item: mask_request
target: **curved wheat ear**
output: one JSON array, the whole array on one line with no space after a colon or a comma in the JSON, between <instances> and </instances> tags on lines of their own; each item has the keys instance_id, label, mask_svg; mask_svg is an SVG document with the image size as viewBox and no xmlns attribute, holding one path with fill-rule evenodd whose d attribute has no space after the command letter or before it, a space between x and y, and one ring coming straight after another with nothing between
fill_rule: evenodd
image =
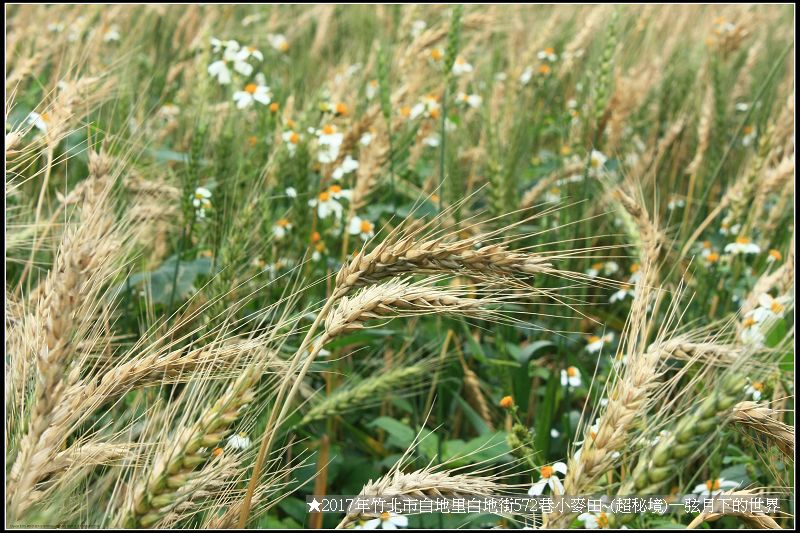
<instances>
[{"instance_id":1,"label":"curved wheat ear","mask_svg":"<svg viewBox=\"0 0 800 533\"><path fill-rule=\"evenodd\" d=\"M540 199L543 194L560 180L570 175L583 171L584 165L583 161L578 163L569 164L562 169L556 171L543 178L538 182L522 196L520 203L520 208L529 208L535 205Z\"/></svg>"},{"instance_id":2,"label":"curved wheat ear","mask_svg":"<svg viewBox=\"0 0 800 533\"><path fill-rule=\"evenodd\" d=\"M117 521L122 525L129 527L151 527L165 519L175 508L178 499L191 499L191 492L185 487L203 473L194 473L197 467L213 460L213 451L231 431L230 427L239 417L242 411L255 397L254 386L261 376L261 365L257 364L245 371L228 389L225 393L206 409L198 421L190 427L185 428L171 439L172 443L155 459L154 465L145 482L135 489L132 503Z\"/></svg>"},{"instance_id":3,"label":"curved wheat ear","mask_svg":"<svg viewBox=\"0 0 800 533\"><path fill-rule=\"evenodd\" d=\"M782 529L772 518L767 515L762 513L744 512L729 512L725 513L701 512L687 527L687 529L694 529L706 522L713 522L725 516L737 516L748 526L752 529ZM737 491L729 491L722 493L727 496L748 496L756 493L755 491L747 490L741 490Z\"/></svg>"},{"instance_id":4,"label":"curved wheat ear","mask_svg":"<svg viewBox=\"0 0 800 533\"><path fill-rule=\"evenodd\" d=\"M482 301L454 296L454 291L430 286L410 284L402 281L391 281L386 283L365 287L352 297L343 296L334 310L328 316L325 322L325 331L328 338L363 328L365 321L377 318L396 316L400 314L419 314L453 312L470 313L479 310Z\"/></svg>"},{"instance_id":5,"label":"curved wheat ear","mask_svg":"<svg viewBox=\"0 0 800 533\"><path fill-rule=\"evenodd\" d=\"M453 242L445 242L442 238L424 241L415 240L413 235L396 240L389 239L381 243L369 253L360 252L338 272L336 279L337 287L344 289L378 281L385 278L408 274L439 273L453 273L482 278L489 276L500 276L523 277L551 271L553 267L545 259L534 254L514 252L501 245L492 245L476 248L481 241L480 236L465 239Z\"/></svg>"},{"instance_id":6,"label":"curved wheat ear","mask_svg":"<svg viewBox=\"0 0 800 533\"><path fill-rule=\"evenodd\" d=\"M779 449L789 461L794 461L795 439L794 428L774 418L775 411L767 406L750 401L744 401L735 405L733 409L733 421L739 429L751 429L762 435Z\"/></svg>"},{"instance_id":7,"label":"curved wheat ear","mask_svg":"<svg viewBox=\"0 0 800 533\"><path fill-rule=\"evenodd\" d=\"M397 367L379 375L364 380L350 387L336 389L334 393L312 406L297 426L303 426L312 422L326 419L333 416L377 402L383 399L386 393L397 391L408 384L413 383L418 387L430 372L432 364L421 364L404 367Z\"/></svg>"},{"instance_id":8,"label":"curved wheat ear","mask_svg":"<svg viewBox=\"0 0 800 533\"><path fill-rule=\"evenodd\" d=\"M368 482L360 491L359 496L374 497L412 496L418 498L454 497L475 496L488 496L500 493L505 486L490 477L481 477L436 470L426 468L409 473L405 473L395 470L375 481ZM336 528L342 529L364 518L361 513L348 513Z\"/></svg>"},{"instance_id":9,"label":"curved wheat ear","mask_svg":"<svg viewBox=\"0 0 800 533\"><path fill-rule=\"evenodd\" d=\"M9 331L10 343L17 350L13 358L36 358L37 385L27 430L19 445L19 452L11 470L7 487L11 513L19 517L34 503L37 492L32 489L42 476L42 472L66 436L52 423L71 408L63 401L65 390L78 381L80 366L72 364L77 352L76 345L90 331L97 311L92 307L106 280L117 268L120 248L125 240L124 230L117 226L106 201L109 190L109 160L93 152L90 156L90 175L83 190L83 203L80 223L65 232L55 258L53 267L37 292L38 298L21 326ZM33 340L20 338L26 330L39 332Z\"/></svg>"}]
</instances>

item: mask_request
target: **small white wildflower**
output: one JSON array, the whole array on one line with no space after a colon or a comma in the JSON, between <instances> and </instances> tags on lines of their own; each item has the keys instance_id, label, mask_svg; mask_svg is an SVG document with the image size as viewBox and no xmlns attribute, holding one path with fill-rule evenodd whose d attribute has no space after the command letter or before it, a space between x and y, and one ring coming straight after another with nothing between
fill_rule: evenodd
<instances>
[{"instance_id":1,"label":"small white wildflower","mask_svg":"<svg viewBox=\"0 0 800 533\"><path fill-rule=\"evenodd\" d=\"M582 383L580 370L577 367L571 366L565 370L561 370L561 385L570 387L575 388L579 387Z\"/></svg>"},{"instance_id":2,"label":"small white wildflower","mask_svg":"<svg viewBox=\"0 0 800 533\"><path fill-rule=\"evenodd\" d=\"M473 71L473 66L462 57L458 56L455 61L452 68L452 72L455 76L459 76L463 74L470 73Z\"/></svg>"},{"instance_id":3,"label":"small white wildflower","mask_svg":"<svg viewBox=\"0 0 800 533\"><path fill-rule=\"evenodd\" d=\"M338 180L342 179L345 175L353 172L359 168L359 162L353 158L348 154L339 166L336 167L331 175L334 180Z\"/></svg>"},{"instance_id":4,"label":"small white wildflower","mask_svg":"<svg viewBox=\"0 0 800 533\"><path fill-rule=\"evenodd\" d=\"M750 239L744 236L739 236L735 241L726 245L724 249L725 253L731 253L735 255L740 254L758 254L761 250L758 244L752 243Z\"/></svg>"},{"instance_id":5,"label":"small white wildflower","mask_svg":"<svg viewBox=\"0 0 800 533\"><path fill-rule=\"evenodd\" d=\"M251 441L246 434L242 433L238 433L230 437L227 442L226 447L230 449L237 450L245 450L250 447Z\"/></svg>"},{"instance_id":6,"label":"small white wildflower","mask_svg":"<svg viewBox=\"0 0 800 533\"><path fill-rule=\"evenodd\" d=\"M279 51L284 52L288 51L289 47L288 39L282 34L268 34L267 37L269 43L274 49Z\"/></svg>"},{"instance_id":7,"label":"small white wildflower","mask_svg":"<svg viewBox=\"0 0 800 533\"><path fill-rule=\"evenodd\" d=\"M272 231L273 235L276 240L280 240L284 238L292 228L291 222L284 218L280 218L273 226Z\"/></svg>"},{"instance_id":8,"label":"small white wildflower","mask_svg":"<svg viewBox=\"0 0 800 533\"><path fill-rule=\"evenodd\" d=\"M373 139L373 134L369 132L365 132L361 137L359 140L359 144L363 146L369 146L371 143Z\"/></svg>"},{"instance_id":9,"label":"small white wildflower","mask_svg":"<svg viewBox=\"0 0 800 533\"><path fill-rule=\"evenodd\" d=\"M567 465L562 462L557 462L552 465L546 465L540 468L540 479L532 485L528 492L528 496L541 496L547 486L556 495L564 493L564 487L556 473L559 473L565 476L567 471Z\"/></svg>"},{"instance_id":10,"label":"small white wildflower","mask_svg":"<svg viewBox=\"0 0 800 533\"><path fill-rule=\"evenodd\" d=\"M295 188L290 186L285 189L285 193L288 198L293 198L291 199L297 198L298 193L296 189Z\"/></svg>"},{"instance_id":11,"label":"small white wildflower","mask_svg":"<svg viewBox=\"0 0 800 533\"><path fill-rule=\"evenodd\" d=\"M237 108L242 109L247 108L255 102L261 103L263 105L269 105L271 102L271 96L270 88L265 85L253 83L248 83L243 90L234 92L233 99L236 102Z\"/></svg>"},{"instance_id":12,"label":"small white wildflower","mask_svg":"<svg viewBox=\"0 0 800 533\"><path fill-rule=\"evenodd\" d=\"M103 41L107 43L112 42L120 42L120 35L118 26L112 24L103 36Z\"/></svg>"},{"instance_id":13,"label":"small white wildflower","mask_svg":"<svg viewBox=\"0 0 800 533\"><path fill-rule=\"evenodd\" d=\"M586 349L589 353L595 353L601 350L605 344L613 341L614 337L614 333L609 333L602 337L595 335L588 337L588 341Z\"/></svg>"},{"instance_id":14,"label":"small white wildflower","mask_svg":"<svg viewBox=\"0 0 800 533\"><path fill-rule=\"evenodd\" d=\"M352 235L360 235L362 240L366 241L374 236L374 224L368 220L355 216L349 221L348 232Z\"/></svg>"}]
</instances>

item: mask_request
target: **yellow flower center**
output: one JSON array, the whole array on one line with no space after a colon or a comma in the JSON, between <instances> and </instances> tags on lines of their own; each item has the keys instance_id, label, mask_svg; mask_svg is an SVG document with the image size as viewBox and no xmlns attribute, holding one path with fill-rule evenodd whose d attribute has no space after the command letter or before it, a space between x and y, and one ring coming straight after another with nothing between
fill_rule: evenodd
<instances>
[{"instance_id":1,"label":"yellow flower center","mask_svg":"<svg viewBox=\"0 0 800 533\"><path fill-rule=\"evenodd\" d=\"M706 486L709 491L715 490L719 490L720 486L720 481L721 480L718 479L714 480L710 480L706 481Z\"/></svg>"},{"instance_id":2,"label":"yellow flower center","mask_svg":"<svg viewBox=\"0 0 800 533\"><path fill-rule=\"evenodd\" d=\"M639 271L640 267L641 266L637 263L636 263L632 265L631 264L630 271L631 273L635 273Z\"/></svg>"},{"instance_id":3,"label":"yellow flower center","mask_svg":"<svg viewBox=\"0 0 800 533\"><path fill-rule=\"evenodd\" d=\"M292 132L289 138L290 142L293 144L297 144L299 141L299 136L296 132Z\"/></svg>"},{"instance_id":4,"label":"yellow flower center","mask_svg":"<svg viewBox=\"0 0 800 533\"><path fill-rule=\"evenodd\" d=\"M758 391L763 391L764 387L764 384L761 382L753 382L751 386L752 386L752 388Z\"/></svg>"},{"instance_id":5,"label":"yellow flower center","mask_svg":"<svg viewBox=\"0 0 800 533\"><path fill-rule=\"evenodd\" d=\"M599 528L607 528L609 524L609 519L606 513L605 512L601 512L599 516L597 518L597 523Z\"/></svg>"},{"instance_id":6,"label":"yellow flower center","mask_svg":"<svg viewBox=\"0 0 800 533\"><path fill-rule=\"evenodd\" d=\"M434 109L433 108L430 112L430 116L435 119L439 117L440 113L438 108Z\"/></svg>"},{"instance_id":7,"label":"yellow flower center","mask_svg":"<svg viewBox=\"0 0 800 533\"><path fill-rule=\"evenodd\" d=\"M280 227L286 227L290 224L289 223L288 219L282 218L275 223Z\"/></svg>"},{"instance_id":8,"label":"yellow flower center","mask_svg":"<svg viewBox=\"0 0 800 533\"><path fill-rule=\"evenodd\" d=\"M406 118L410 117L411 111L411 107L407 106L403 106L400 110L400 114L405 118Z\"/></svg>"},{"instance_id":9,"label":"yellow flower center","mask_svg":"<svg viewBox=\"0 0 800 533\"><path fill-rule=\"evenodd\" d=\"M337 194L341 192L341 186L337 185L333 185L329 187L329 192L333 194Z\"/></svg>"},{"instance_id":10,"label":"yellow flower center","mask_svg":"<svg viewBox=\"0 0 800 533\"><path fill-rule=\"evenodd\" d=\"M590 430L590 437L593 441L595 440L597 436L597 432L593 430Z\"/></svg>"},{"instance_id":11,"label":"yellow flower center","mask_svg":"<svg viewBox=\"0 0 800 533\"><path fill-rule=\"evenodd\" d=\"M746 135L748 135L752 133L753 129L753 127L751 126L745 126L743 129L743 133Z\"/></svg>"},{"instance_id":12,"label":"yellow flower center","mask_svg":"<svg viewBox=\"0 0 800 533\"><path fill-rule=\"evenodd\" d=\"M430 54L431 58L435 61L438 61L442 59L443 55L440 49L433 49Z\"/></svg>"},{"instance_id":13,"label":"yellow flower center","mask_svg":"<svg viewBox=\"0 0 800 533\"><path fill-rule=\"evenodd\" d=\"M325 125L322 130L323 134L328 135L332 135L335 131L335 130L334 126L330 125Z\"/></svg>"},{"instance_id":14,"label":"yellow flower center","mask_svg":"<svg viewBox=\"0 0 800 533\"><path fill-rule=\"evenodd\" d=\"M545 479L552 477L553 473L553 467L548 465L541 467L541 477Z\"/></svg>"},{"instance_id":15,"label":"yellow flower center","mask_svg":"<svg viewBox=\"0 0 800 533\"><path fill-rule=\"evenodd\" d=\"M560 151L562 155L568 155L571 153L571 149L569 146L565 145L561 147Z\"/></svg>"},{"instance_id":16,"label":"yellow flower center","mask_svg":"<svg viewBox=\"0 0 800 533\"><path fill-rule=\"evenodd\" d=\"M257 89L257 85L253 83L250 83L246 85L244 89L246 93L253 94L255 93Z\"/></svg>"},{"instance_id":17,"label":"yellow flower center","mask_svg":"<svg viewBox=\"0 0 800 533\"><path fill-rule=\"evenodd\" d=\"M743 319L742 326L745 328L751 327L756 324L756 322L754 318L750 317Z\"/></svg>"},{"instance_id":18,"label":"yellow flower center","mask_svg":"<svg viewBox=\"0 0 800 533\"><path fill-rule=\"evenodd\" d=\"M712 246L711 241L705 240L702 244L703 249L710 249Z\"/></svg>"},{"instance_id":19,"label":"yellow flower center","mask_svg":"<svg viewBox=\"0 0 800 533\"><path fill-rule=\"evenodd\" d=\"M219 457L223 455L224 451L221 447L217 447L213 449L212 454L215 457Z\"/></svg>"},{"instance_id":20,"label":"yellow flower center","mask_svg":"<svg viewBox=\"0 0 800 533\"><path fill-rule=\"evenodd\" d=\"M771 311L774 313L778 314L783 312L784 311L784 307L781 303L776 300L773 300L770 306Z\"/></svg>"},{"instance_id":21,"label":"yellow flower center","mask_svg":"<svg viewBox=\"0 0 800 533\"><path fill-rule=\"evenodd\" d=\"M513 398L510 396L504 396L499 403L500 407L508 409L513 405Z\"/></svg>"},{"instance_id":22,"label":"yellow flower center","mask_svg":"<svg viewBox=\"0 0 800 533\"><path fill-rule=\"evenodd\" d=\"M348 107L343 103L337 103L335 107L335 113L338 115L346 115L348 112Z\"/></svg>"},{"instance_id":23,"label":"yellow flower center","mask_svg":"<svg viewBox=\"0 0 800 533\"><path fill-rule=\"evenodd\" d=\"M719 259L720 255L716 252L712 252L708 254L707 258L706 258L709 263L716 263Z\"/></svg>"},{"instance_id":24,"label":"yellow flower center","mask_svg":"<svg viewBox=\"0 0 800 533\"><path fill-rule=\"evenodd\" d=\"M280 51L285 52L289 49L289 43L286 41L282 41L279 46Z\"/></svg>"},{"instance_id":25,"label":"yellow flower center","mask_svg":"<svg viewBox=\"0 0 800 533\"><path fill-rule=\"evenodd\" d=\"M771 249L769 252L769 256L775 260L776 261L781 261L782 257L782 255L779 251L775 249Z\"/></svg>"},{"instance_id":26,"label":"yellow flower center","mask_svg":"<svg viewBox=\"0 0 800 533\"><path fill-rule=\"evenodd\" d=\"M551 69L549 65L541 65L538 70L540 74L547 75L551 72Z\"/></svg>"},{"instance_id":27,"label":"yellow flower center","mask_svg":"<svg viewBox=\"0 0 800 533\"><path fill-rule=\"evenodd\" d=\"M278 111L279 109L279 104L276 102L270 103L269 110L274 113Z\"/></svg>"},{"instance_id":28,"label":"yellow flower center","mask_svg":"<svg viewBox=\"0 0 800 533\"><path fill-rule=\"evenodd\" d=\"M748 237L742 236L740 236L736 238L736 243L744 245L744 244L748 244L750 243L750 239Z\"/></svg>"},{"instance_id":29,"label":"yellow flower center","mask_svg":"<svg viewBox=\"0 0 800 533\"><path fill-rule=\"evenodd\" d=\"M360 224L360 231L363 233L367 233L371 232L373 227L372 223L366 220L362 220Z\"/></svg>"},{"instance_id":30,"label":"yellow flower center","mask_svg":"<svg viewBox=\"0 0 800 533\"><path fill-rule=\"evenodd\" d=\"M255 136L249 136L247 139L248 144L251 146L255 146L257 143L257 137Z\"/></svg>"},{"instance_id":31,"label":"yellow flower center","mask_svg":"<svg viewBox=\"0 0 800 533\"><path fill-rule=\"evenodd\" d=\"M554 48L550 47L546 47L544 51L546 54L550 55L554 54Z\"/></svg>"},{"instance_id":32,"label":"yellow flower center","mask_svg":"<svg viewBox=\"0 0 800 533\"><path fill-rule=\"evenodd\" d=\"M369 85L373 88L377 88L378 86L378 81L374 79L369 81Z\"/></svg>"},{"instance_id":33,"label":"yellow flower center","mask_svg":"<svg viewBox=\"0 0 800 533\"><path fill-rule=\"evenodd\" d=\"M578 373L577 367L571 366L567 368L567 373L569 377L575 377Z\"/></svg>"},{"instance_id":34,"label":"yellow flower center","mask_svg":"<svg viewBox=\"0 0 800 533\"><path fill-rule=\"evenodd\" d=\"M592 271L593 270L599 270L603 267L604 263L596 263L591 266Z\"/></svg>"},{"instance_id":35,"label":"yellow flower center","mask_svg":"<svg viewBox=\"0 0 800 533\"><path fill-rule=\"evenodd\" d=\"M588 338L588 343L593 344L591 343L595 343L601 340L599 336L593 335Z\"/></svg>"},{"instance_id":36,"label":"yellow flower center","mask_svg":"<svg viewBox=\"0 0 800 533\"><path fill-rule=\"evenodd\" d=\"M388 512L382 512L380 515L380 519L383 521L388 521L390 517L390 513Z\"/></svg>"},{"instance_id":37,"label":"yellow flower center","mask_svg":"<svg viewBox=\"0 0 800 533\"><path fill-rule=\"evenodd\" d=\"M311 243L316 243L320 241L321 237L320 233L316 231L313 231L310 236L310 239Z\"/></svg>"},{"instance_id":38,"label":"yellow flower center","mask_svg":"<svg viewBox=\"0 0 800 533\"><path fill-rule=\"evenodd\" d=\"M320 202L325 202L329 201L330 198L330 194L327 192L323 192L321 193L320 193L318 198Z\"/></svg>"},{"instance_id":39,"label":"yellow flower center","mask_svg":"<svg viewBox=\"0 0 800 533\"><path fill-rule=\"evenodd\" d=\"M456 58L455 64L459 65L463 65L467 62L460 56Z\"/></svg>"}]
</instances>

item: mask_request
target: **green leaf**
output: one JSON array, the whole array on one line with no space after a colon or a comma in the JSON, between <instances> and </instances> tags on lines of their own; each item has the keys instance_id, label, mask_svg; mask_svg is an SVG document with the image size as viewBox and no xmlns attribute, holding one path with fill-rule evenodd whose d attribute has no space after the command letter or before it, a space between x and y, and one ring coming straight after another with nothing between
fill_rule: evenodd
<instances>
[{"instance_id":1,"label":"green leaf","mask_svg":"<svg viewBox=\"0 0 800 533\"><path fill-rule=\"evenodd\" d=\"M389 417L380 417L369 424L370 427L376 427L384 430L390 436L389 443L395 446L403 448L409 447L415 438L416 432L409 426L399 421Z\"/></svg>"}]
</instances>

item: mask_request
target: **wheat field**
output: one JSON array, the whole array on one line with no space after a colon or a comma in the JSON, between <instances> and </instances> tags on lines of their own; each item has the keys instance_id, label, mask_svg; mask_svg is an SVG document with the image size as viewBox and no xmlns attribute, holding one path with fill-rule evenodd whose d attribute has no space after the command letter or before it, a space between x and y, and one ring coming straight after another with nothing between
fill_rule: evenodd
<instances>
[{"instance_id":1,"label":"wheat field","mask_svg":"<svg viewBox=\"0 0 800 533\"><path fill-rule=\"evenodd\" d=\"M794 6L786 5L34 5L6 5L5 281L6 527L185 528L587 528L792 528L794 524ZM608 507L452 512L380 512L341 508L318 513L308 501L333 495L392 498L659 497L675 512ZM702 506L716 496L772 499L780 505L717 510Z\"/></svg>"}]
</instances>

